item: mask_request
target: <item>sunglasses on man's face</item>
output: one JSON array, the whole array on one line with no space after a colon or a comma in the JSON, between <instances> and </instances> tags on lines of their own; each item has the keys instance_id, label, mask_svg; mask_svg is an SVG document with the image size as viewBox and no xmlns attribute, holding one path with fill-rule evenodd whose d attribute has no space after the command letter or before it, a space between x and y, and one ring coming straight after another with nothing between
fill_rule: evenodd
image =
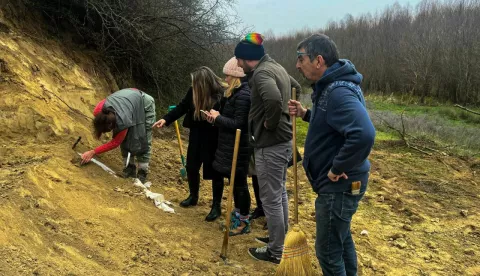
<instances>
[{"instance_id":1,"label":"sunglasses on man's face","mask_svg":"<svg viewBox=\"0 0 480 276\"><path fill-rule=\"evenodd\" d=\"M297 51L297 58L301 58L300 57L305 55L308 56L308 53L304 52Z\"/></svg>"}]
</instances>

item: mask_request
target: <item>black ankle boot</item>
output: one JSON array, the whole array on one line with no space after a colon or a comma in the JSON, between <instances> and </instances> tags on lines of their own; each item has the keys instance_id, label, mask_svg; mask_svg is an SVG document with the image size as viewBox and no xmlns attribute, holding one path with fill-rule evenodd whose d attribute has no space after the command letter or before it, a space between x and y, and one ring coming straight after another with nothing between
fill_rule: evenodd
<instances>
[{"instance_id":1,"label":"black ankle boot","mask_svg":"<svg viewBox=\"0 0 480 276\"><path fill-rule=\"evenodd\" d=\"M130 164L125 168L123 170L123 177L126 178L136 178L137 176L137 170L136 165L132 164Z\"/></svg>"},{"instance_id":2,"label":"black ankle boot","mask_svg":"<svg viewBox=\"0 0 480 276\"><path fill-rule=\"evenodd\" d=\"M189 195L189 197L180 203L180 206L184 207L195 206L197 205L198 201L198 196L195 196Z\"/></svg>"},{"instance_id":3,"label":"black ankle boot","mask_svg":"<svg viewBox=\"0 0 480 276\"><path fill-rule=\"evenodd\" d=\"M210 213L206 216L205 220L209 222L211 222L218 218L220 215L221 217L221 208L220 204L213 203Z\"/></svg>"},{"instance_id":4,"label":"black ankle boot","mask_svg":"<svg viewBox=\"0 0 480 276\"><path fill-rule=\"evenodd\" d=\"M137 178L144 184L146 181L148 173L147 171L143 169L139 169L137 173Z\"/></svg>"},{"instance_id":5,"label":"black ankle boot","mask_svg":"<svg viewBox=\"0 0 480 276\"><path fill-rule=\"evenodd\" d=\"M258 207L250 214L250 219L253 220L258 219L256 218L264 217L265 215L263 209L262 209Z\"/></svg>"},{"instance_id":6,"label":"black ankle boot","mask_svg":"<svg viewBox=\"0 0 480 276\"><path fill-rule=\"evenodd\" d=\"M209 222L211 222L218 218L221 214L221 201L222 199L224 186L223 177L219 177L212 180L212 190L213 194L212 207L210 213L206 216L205 220Z\"/></svg>"},{"instance_id":7,"label":"black ankle boot","mask_svg":"<svg viewBox=\"0 0 480 276\"><path fill-rule=\"evenodd\" d=\"M196 206L198 202L200 176L198 172L187 172L189 189L189 193L190 193L187 199L186 199L179 204L183 207Z\"/></svg>"}]
</instances>

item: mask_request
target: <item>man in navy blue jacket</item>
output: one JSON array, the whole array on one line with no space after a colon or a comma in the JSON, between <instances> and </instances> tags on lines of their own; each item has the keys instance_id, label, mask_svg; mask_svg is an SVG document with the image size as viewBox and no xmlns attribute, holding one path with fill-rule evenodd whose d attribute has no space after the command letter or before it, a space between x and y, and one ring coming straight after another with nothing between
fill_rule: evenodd
<instances>
[{"instance_id":1,"label":"man in navy blue jacket","mask_svg":"<svg viewBox=\"0 0 480 276\"><path fill-rule=\"evenodd\" d=\"M366 189L369 175L370 163L367 158L374 143L375 130L367 112L360 84L363 78L350 61L338 58L338 52L335 44L327 35L315 34L302 41L297 48L297 69L309 80L314 82L312 98L313 106L311 110L306 109L297 101L289 100L289 114L298 116L310 123L305 143L305 151L303 165L313 189L318 195L315 203L316 215L316 254L325 276L334 275L357 275L357 257L350 229L351 220Z\"/></svg>"}]
</instances>

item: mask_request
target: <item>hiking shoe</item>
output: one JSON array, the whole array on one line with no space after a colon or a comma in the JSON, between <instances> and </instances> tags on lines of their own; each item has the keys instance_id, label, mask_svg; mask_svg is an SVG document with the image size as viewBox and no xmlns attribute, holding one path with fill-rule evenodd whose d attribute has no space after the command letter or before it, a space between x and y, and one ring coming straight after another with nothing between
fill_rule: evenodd
<instances>
[{"instance_id":1,"label":"hiking shoe","mask_svg":"<svg viewBox=\"0 0 480 276\"><path fill-rule=\"evenodd\" d=\"M260 243L265 244L265 245L269 243L269 238L268 236L266 237L256 237L255 240Z\"/></svg>"},{"instance_id":2,"label":"hiking shoe","mask_svg":"<svg viewBox=\"0 0 480 276\"><path fill-rule=\"evenodd\" d=\"M269 251L266 245L265 247L255 248L249 248L248 251L249 255L254 259L259 261L263 261L270 262L274 264L280 264L281 258L274 257Z\"/></svg>"},{"instance_id":3,"label":"hiking shoe","mask_svg":"<svg viewBox=\"0 0 480 276\"><path fill-rule=\"evenodd\" d=\"M130 164L125 168L123 170L123 177L126 178L136 178L137 176L136 169L136 165L132 164ZM142 182L143 184L143 181Z\"/></svg>"},{"instance_id":4,"label":"hiking shoe","mask_svg":"<svg viewBox=\"0 0 480 276\"><path fill-rule=\"evenodd\" d=\"M257 207L250 215L250 219L253 220L258 219L256 218L264 217L265 215L264 211L261 209L260 209Z\"/></svg>"},{"instance_id":5,"label":"hiking shoe","mask_svg":"<svg viewBox=\"0 0 480 276\"><path fill-rule=\"evenodd\" d=\"M238 225L239 223L240 218L240 214L234 210L234 211L231 212L231 218L230 216L231 225L236 224Z\"/></svg>"},{"instance_id":6,"label":"hiking shoe","mask_svg":"<svg viewBox=\"0 0 480 276\"><path fill-rule=\"evenodd\" d=\"M234 236L239 235L246 234L250 233L250 222L247 218L246 220L239 220L240 224L239 222L236 226L233 225L230 227L229 236ZM239 229L242 225L242 221L245 224L243 228L241 230Z\"/></svg>"},{"instance_id":7,"label":"hiking shoe","mask_svg":"<svg viewBox=\"0 0 480 276\"><path fill-rule=\"evenodd\" d=\"M147 171L143 169L139 169L137 175L138 179L143 183L145 183L147 178L147 174L148 175Z\"/></svg>"}]
</instances>

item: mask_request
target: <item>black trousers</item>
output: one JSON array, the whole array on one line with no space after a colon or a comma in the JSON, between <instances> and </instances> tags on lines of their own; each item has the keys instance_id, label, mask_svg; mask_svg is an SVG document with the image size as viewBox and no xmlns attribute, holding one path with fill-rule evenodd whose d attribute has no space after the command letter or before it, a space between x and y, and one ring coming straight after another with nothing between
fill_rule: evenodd
<instances>
[{"instance_id":1,"label":"black trousers","mask_svg":"<svg viewBox=\"0 0 480 276\"><path fill-rule=\"evenodd\" d=\"M254 191L254 193L256 201L257 207L256 207L259 211L263 211L263 208L259 193L259 185L257 175L252 175L252 184Z\"/></svg>"},{"instance_id":2,"label":"black trousers","mask_svg":"<svg viewBox=\"0 0 480 276\"><path fill-rule=\"evenodd\" d=\"M202 128L191 128L189 136L189 144L187 152L187 162L186 166L189 189L191 195L198 198L200 182L200 169L203 164L203 179L208 180L212 180L213 202L216 204L220 205L223 192L223 178L213 169L212 164L215 156L216 146L217 146L218 132L204 129Z\"/></svg>"}]
</instances>

